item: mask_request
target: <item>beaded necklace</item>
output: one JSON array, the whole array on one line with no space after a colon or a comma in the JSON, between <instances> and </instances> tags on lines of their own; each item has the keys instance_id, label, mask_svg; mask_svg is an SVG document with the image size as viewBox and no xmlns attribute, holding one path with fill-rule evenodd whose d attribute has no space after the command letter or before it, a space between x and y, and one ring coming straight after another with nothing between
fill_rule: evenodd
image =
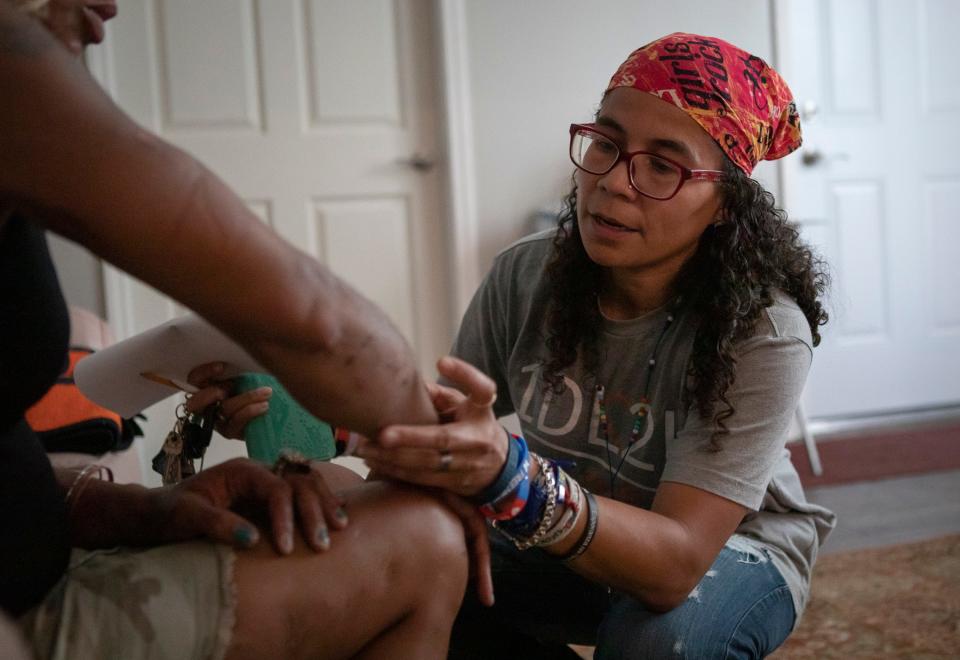
<instances>
[{"instance_id":1,"label":"beaded necklace","mask_svg":"<svg viewBox=\"0 0 960 660\"><path fill-rule=\"evenodd\" d=\"M610 478L610 497L614 500L615 482L632 447L645 432L649 423L648 418L649 400L648 395L652 376L656 366L658 354L667 332L674 320L674 314L670 312L659 335L647 364L642 394L640 400L641 405L634 417L627 446L620 457L619 462L614 471L609 436L609 427L605 404L605 387L601 384L596 384L595 411L599 418L598 429L606 448L608 471Z\"/></svg>"}]
</instances>

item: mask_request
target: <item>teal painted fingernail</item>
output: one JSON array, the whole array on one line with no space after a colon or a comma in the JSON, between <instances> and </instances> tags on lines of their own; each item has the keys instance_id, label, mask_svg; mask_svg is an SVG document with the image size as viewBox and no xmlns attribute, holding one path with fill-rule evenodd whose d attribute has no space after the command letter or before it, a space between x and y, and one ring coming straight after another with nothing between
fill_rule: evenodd
<instances>
[{"instance_id":1,"label":"teal painted fingernail","mask_svg":"<svg viewBox=\"0 0 960 660\"><path fill-rule=\"evenodd\" d=\"M233 535L234 541L239 545L245 547L249 547L253 545L255 537L254 531L250 527L243 525L238 525L234 530Z\"/></svg>"},{"instance_id":2,"label":"teal painted fingernail","mask_svg":"<svg viewBox=\"0 0 960 660\"><path fill-rule=\"evenodd\" d=\"M329 533L326 527L321 527L316 531L316 536L317 544L324 550L329 549L330 545L330 538Z\"/></svg>"},{"instance_id":3,"label":"teal painted fingernail","mask_svg":"<svg viewBox=\"0 0 960 660\"><path fill-rule=\"evenodd\" d=\"M348 517L346 511L341 507L335 511L335 517L340 523L345 524L348 522Z\"/></svg>"}]
</instances>

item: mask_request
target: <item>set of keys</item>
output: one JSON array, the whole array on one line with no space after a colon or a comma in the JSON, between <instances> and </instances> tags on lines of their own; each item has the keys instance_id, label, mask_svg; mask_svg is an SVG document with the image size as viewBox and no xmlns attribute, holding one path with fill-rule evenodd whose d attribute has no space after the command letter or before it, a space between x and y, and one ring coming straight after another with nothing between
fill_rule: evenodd
<instances>
[{"instance_id":1,"label":"set of keys","mask_svg":"<svg viewBox=\"0 0 960 660\"><path fill-rule=\"evenodd\" d=\"M196 473L194 460L200 460L202 470L202 462L206 451L211 441L219 408L218 404L212 404L199 413L188 412L183 402L177 408L176 414L177 418L173 428L168 434L160 451L152 460L152 469L160 474L164 485L175 484Z\"/></svg>"}]
</instances>

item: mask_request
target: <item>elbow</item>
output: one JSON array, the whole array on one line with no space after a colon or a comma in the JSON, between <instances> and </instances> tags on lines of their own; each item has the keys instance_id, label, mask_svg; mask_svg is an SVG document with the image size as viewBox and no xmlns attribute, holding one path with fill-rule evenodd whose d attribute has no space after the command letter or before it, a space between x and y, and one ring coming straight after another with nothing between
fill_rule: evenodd
<instances>
[{"instance_id":1,"label":"elbow","mask_svg":"<svg viewBox=\"0 0 960 660\"><path fill-rule=\"evenodd\" d=\"M661 579L652 584L648 583L634 595L651 610L660 613L666 613L685 603L689 599L697 600L700 596L699 591L701 582L705 576L710 564L704 566L692 556L688 562L679 561L675 562L669 571L663 571Z\"/></svg>"}]
</instances>

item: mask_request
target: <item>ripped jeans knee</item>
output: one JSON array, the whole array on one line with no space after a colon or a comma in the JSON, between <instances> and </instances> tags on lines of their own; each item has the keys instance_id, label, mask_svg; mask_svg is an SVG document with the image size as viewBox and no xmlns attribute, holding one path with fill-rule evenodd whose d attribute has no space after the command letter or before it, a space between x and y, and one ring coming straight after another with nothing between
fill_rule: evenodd
<instances>
[{"instance_id":1,"label":"ripped jeans knee","mask_svg":"<svg viewBox=\"0 0 960 660\"><path fill-rule=\"evenodd\" d=\"M683 604L664 614L648 610L637 600L623 594L616 594L599 630L595 659L602 660L644 658L760 658L770 653L784 641L794 627L795 615L791 593L783 578L765 551L741 537L734 536L721 551L714 563Z\"/></svg>"}]
</instances>

